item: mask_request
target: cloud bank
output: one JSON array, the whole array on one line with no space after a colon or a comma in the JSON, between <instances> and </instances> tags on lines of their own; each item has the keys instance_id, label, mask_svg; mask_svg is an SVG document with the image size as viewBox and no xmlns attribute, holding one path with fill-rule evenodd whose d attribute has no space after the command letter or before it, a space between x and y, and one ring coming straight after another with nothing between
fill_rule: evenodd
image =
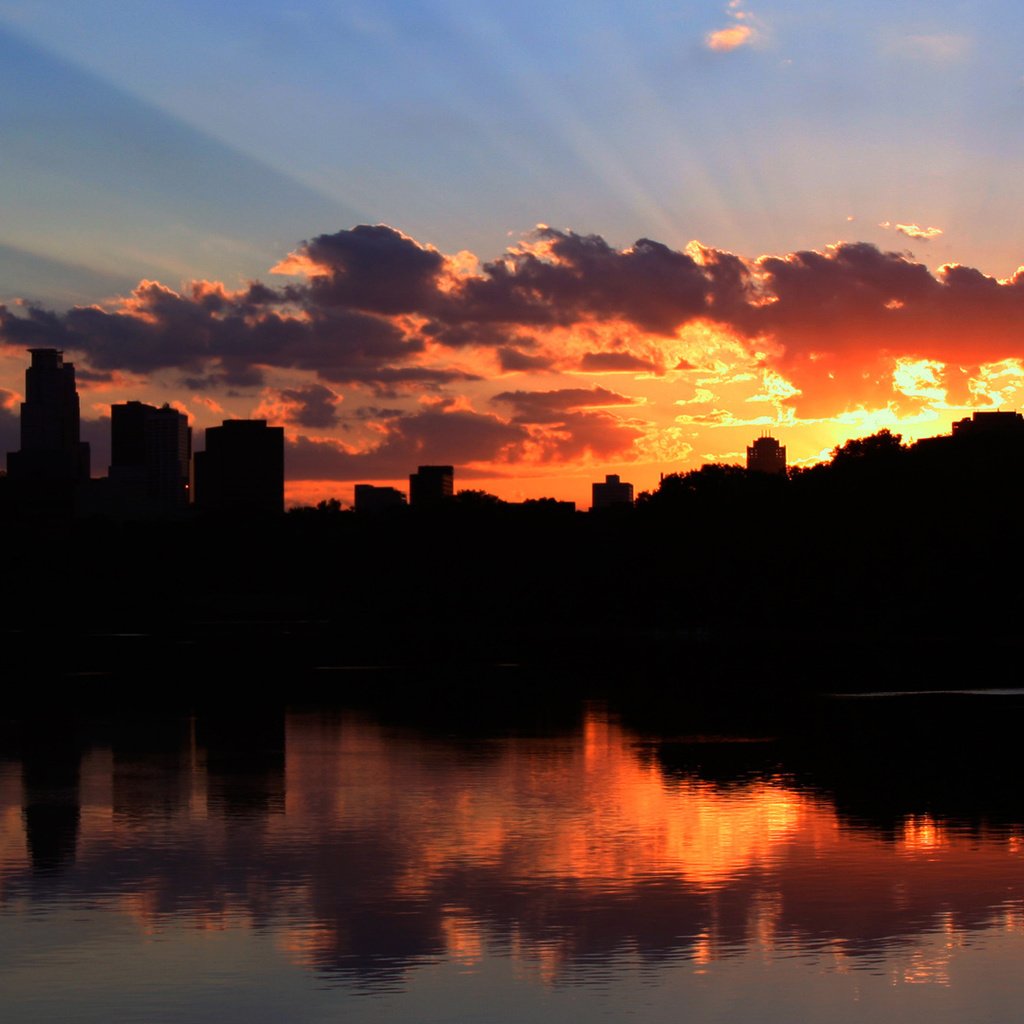
<instances>
[{"instance_id":1,"label":"cloud bank","mask_svg":"<svg viewBox=\"0 0 1024 1024\"><path fill-rule=\"evenodd\" d=\"M862 242L843 242L821 249L749 258L695 243L681 251L647 238L619 250L598 236L543 226L489 263L450 256L387 225L362 225L306 240L276 264L277 283L254 281L234 291L217 282L196 281L181 289L146 280L117 302L55 311L36 306L0 308L0 342L11 348L50 346L73 352L85 376L102 381L117 373L153 377L204 395L251 393L262 415L291 426L292 472L341 479L401 477L419 462L503 465L636 457L651 435L629 382L705 374L725 350L744 362L747 377L774 383L748 400L771 402L802 417L827 417L892 401L894 369L917 360L934 360L941 385L967 393L967 369L1024 357L1024 272L1000 281L967 266L949 263L934 272L910 255ZM940 229L895 225L911 238L935 238ZM615 390L591 383L616 377ZM581 387L561 386L574 376Z\"/></svg>"}]
</instances>

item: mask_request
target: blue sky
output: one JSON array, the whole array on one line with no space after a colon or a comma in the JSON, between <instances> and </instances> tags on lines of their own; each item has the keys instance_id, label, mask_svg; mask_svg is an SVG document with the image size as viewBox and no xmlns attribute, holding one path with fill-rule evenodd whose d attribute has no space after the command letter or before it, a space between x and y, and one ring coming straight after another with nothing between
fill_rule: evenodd
<instances>
[{"instance_id":1,"label":"blue sky","mask_svg":"<svg viewBox=\"0 0 1024 1024\"><path fill-rule=\"evenodd\" d=\"M711 52L704 40L734 16L722 3L386 3L82 3L0 2L2 244L129 278L158 270L173 277L254 275L303 238L361 222L387 222L448 252L466 248L489 258L538 221L599 234L623 246L644 235L679 246L693 238L753 255L827 244L844 236L890 242L879 222L938 224L947 234L922 255L963 260L1001 275L1014 269L1021 216L1012 198L1024 164L1024 61L1019 56L1019 8L999 3L752 3L743 8L756 32L751 43L728 52Z\"/></svg>"},{"instance_id":2,"label":"blue sky","mask_svg":"<svg viewBox=\"0 0 1024 1024\"><path fill-rule=\"evenodd\" d=\"M253 278L274 282L268 270L305 240L365 224L384 223L450 256L467 249L481 260L493 260L540 223L601 237L620 249L645 236L682 250L692 238L749 260L853 240L907 253L934 271L949 261L1007 278L1021 262L1024 211L1016 200L1024 171L1024 65L1020 8L1008 3L811 3L782 0L611 3L369 2L322 0L270 3L41 0L0 0L0 303L29 298L51 309L111 300L147 277L179 290L193 279L221 280L231 289Z\"/></svg>"}]
</instances>

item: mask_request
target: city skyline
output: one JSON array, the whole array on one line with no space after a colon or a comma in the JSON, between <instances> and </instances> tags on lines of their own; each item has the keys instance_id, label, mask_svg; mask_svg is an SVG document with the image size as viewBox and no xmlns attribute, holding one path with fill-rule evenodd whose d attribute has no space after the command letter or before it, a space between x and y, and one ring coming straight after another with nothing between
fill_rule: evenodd
<instances>
[{"instance_id":1,"label":"city skyline","mask_svg":"<svg viewBox=\"0 0 1024 1024\"><path fill-rule=\"evenodd\" d=\"M633 10L449 4L302 3L292 8L142 4L128 21L103 2L85 12L66 2L28 5L0 0L4 223L0 242L0 442L13 451L25 347L61 348L79 369L83 437L100 453L112 403L174 404L198 433L229 418L262 418L285 429L289 505L352 497L356 482L399 487L416 464L454 464L461 483L513 500L549 495L587 505L592 481L616 474L649 491L663 472L685 472L707 462L741 463L752 435L784 433L790 465L812 465L847 440L888 428L916 441L976 411L1018 407L1024 382L1020 215L1011 200L1024 163L1017 137L1024 96L1011 30L1020 14L1002 3L967 12L951 2L905 8L741 2L642 5Z\"/></svg>"},{"instance_id":2,"label":"city skyline","mask_svg":"<svg viewBox=\"0 0 1024 1024\"><path fill-rule=\"evenodd\" d=\"M20 405L20 448L7 453L8 501L15 514L62 518L86 515L122 519L178 519L191 508L220 517L276 516L285 511L285 432L261 419L228 419L206 429L205 446L194 452L187 416L167 404L159 408L135 400L111 405L108 475L90 476L91 446L81 438L75 368L58 349L32 348L25 374L26 401ZM980 410L951 424L949 433L926 437L908 445L887 429L833 448L827 468L866 455L883 458L896 453L936 455L950 472L968 451L993 478L1017 460L1024 429L1024 414L1015 411ZM456 491L454 465L421 465L408 476L408 494L394 487L356 482L351 509L368 514L407 506L420 511L438 508L461 496L470 507L509 503L478 489ZM765 430L746 449L746 467L706 462L699 471L669 474L669 494L684 480L742 469L748 477L790 477L786 447ZM633 484L612 473L591 484L591 512L661 500L666 480L662 472L657 492L634 493ZM318 511L340 511L344 504L334 497L318 502ZM556 501L564 509L576 510L576 502Z\"/></svg>"}]
</instances>

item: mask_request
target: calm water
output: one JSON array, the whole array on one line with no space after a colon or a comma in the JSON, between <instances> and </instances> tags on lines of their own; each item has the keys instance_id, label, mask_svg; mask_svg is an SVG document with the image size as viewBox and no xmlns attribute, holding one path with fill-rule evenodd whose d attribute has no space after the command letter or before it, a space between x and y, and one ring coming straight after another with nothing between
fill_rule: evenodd
<instances>
[{"instance_id":1,"label":"calm water","mask_svg":"<svg viewBox=\"0 0 1024 1024\"><path fill-rule=\"evenodd\" d=\"M896 792L878 800L836 768L789 761L757 736L660 735L630 730L605 711L592 708L554 734L495 738L459 738L381 724L366 713L298 713L240 721L188 719L95 727L37 722L11 741L0 767L0 1003L5 1024L27 1021L516 1021L533 1020L870 1021L926 1012L930 1021L1005 1021L1024 995L1024 822L1003 797L994 811L972 787L955 795L956 815L943 812L948 781L926 796L900 791L905 761L879 768L884 750L852 774L877 769Z\"/></svg>"}]
</instances>

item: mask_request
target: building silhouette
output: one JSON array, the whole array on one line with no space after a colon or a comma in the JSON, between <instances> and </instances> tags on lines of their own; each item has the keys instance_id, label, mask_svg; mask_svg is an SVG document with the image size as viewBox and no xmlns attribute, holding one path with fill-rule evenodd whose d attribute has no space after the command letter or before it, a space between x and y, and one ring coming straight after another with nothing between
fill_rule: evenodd
<instances>
[{"instance_id":1,"label":"building silhouette","mask_svg":"<svg viewBox=\"0 0 1024 1024\"><path fill-rule=\"evenodd\" d=\"M410 488L410 506L420 508L437 506L454 496L454 468L450 465L445 466L429 465L418 467L418 471L409 476Z\"/></svg>"},{"instance_id":2,"label":"building silhouette","mask_svg":"<svg viewBox=\"0 0 1024 1024\"><path fill-rule=\"evenodd\" d=\"M592 483L592 511L618 506L632 506L634 499L634 492L632 483L622 482L618 474L607 474L603 483L598 482Z\"/></svg>"},{"instance_id":3,"label":"building silhouette","mask_svg":"<svg viewBox=\"0 0 1024 1024\"><path fill-rule=\"evenodd\" d=\"M355 511L359 513L373 513L395 508L404 508L406 504L406 497L401 491L392 487L383 487L366 484L356 484L354 490L354 503Z\"/></svg>"},{"instance_id":4,"label":"building silhouette","mask_svg":"<svg viewBox=\"0 0 1024 1024\"><path fill-rule=\"evenodd\" d=\"M952 436L957 437L969 437L1001 435L1008 436L1024 436L1024 415L1018 412L1008 411L977 411L969 418L964 418L952 424Z\"/></svg>"},{"instance_id":5,"label":"building silhouette","mask_svg":"<svg viewBox=\"0 0 1024 1024\"><path fill-rule=\"evenodd\" d=\"M81 807L80 779L82 752L81 742L70 719L61 720L59 714L40 719L29 718L22 739L22 815L28 851L34 873L52 875L67 869L75 862L80 829Z\"/></svg>"},{"instance_id":6,"label":"building silhouette","mask_svg":"<svg viewBox=\"0 0 1024 1024\"><path fill-rule=\"evenodd\" d=\"M281 514L284 507L284 432L282 427L269 427L265 420L238 420L224 421L221 426L208 428L205 432L205 449L194 456L195 480L195 504L200 511L219 514L246 515Z\"/></svg>"},{"instance_id":7,"label":"building silhouette","mask_svg":"<svg viewBox=\"0 0 1024 1024\"><path fill-rule=\"evenodd\" d=\"M59 485L73 484L89 479L90 467L89 445L80 441L80 408L73 363L65 363L60 349L30 349L31 365L26 369L25 382L26 400L21 404L20 421L20 451L8 453L8 472L12 480Z\"/></svg>"},{"instance_id":8,"label":"building silhouette","mask_svg":"<svg viewBox=\"0 0 1024 1024\"><path fill-rule=\"evenodd\" d=\"M191 431L185 415L167 405L160 408L136 401L111 405L111 464L109 470L109 485L119 508L139 514L166 514L185 509L190 501Z\"/></svg>"},{"instance_id":9,"label":"building silhouette","mask_svg":"<svg viewBox=\"0 0 1024 1024\"><path fill-rule=\"evenodd\" d=\"M764 434L747 447L746 467L748 471L768 474L785 475L787 470L786 459L786 448L768 434Z\"/></svg>"}]
</instances>

